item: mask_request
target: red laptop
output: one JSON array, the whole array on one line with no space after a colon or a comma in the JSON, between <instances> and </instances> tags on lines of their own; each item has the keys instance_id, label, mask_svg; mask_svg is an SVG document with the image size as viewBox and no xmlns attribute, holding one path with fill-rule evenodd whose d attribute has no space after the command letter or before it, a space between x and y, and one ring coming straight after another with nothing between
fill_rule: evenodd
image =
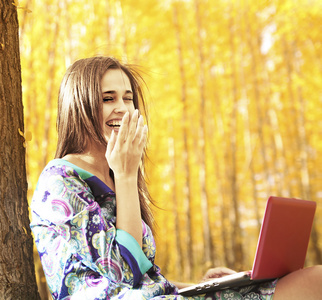
<instances>
[{"instance_id":1,"label":"red laptop","mask_svg":"<svg viewBox=\"0 0 322 300\"><path fill-rule=\"evenodd\" d=\"M268 199L258 242L252 270L225 276L185 288L179 290L179 294L186 296L190 296L235 287L249 285L262 281L278 278L297 270L303 268L310 237L316 206L316 202L290 198L272 197Z\"/></svg>"}]
</instances>

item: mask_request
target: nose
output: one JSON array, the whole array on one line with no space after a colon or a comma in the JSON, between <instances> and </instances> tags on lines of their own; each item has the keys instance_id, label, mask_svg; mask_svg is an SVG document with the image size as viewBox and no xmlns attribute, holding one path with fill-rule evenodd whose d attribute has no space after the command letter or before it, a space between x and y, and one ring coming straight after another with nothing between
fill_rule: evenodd
<instances>
[{"instance_id":1,"label":"nose","mask_svg":"<svg viewBox=\"0 0 322 300\"><path fill-rule=\"evenodd\" d=\"M123 99L121 98L120 98L116 101L115 106L115 108L114 109L115 113L123 113L125 114L128 110L125 104Z\"/></svg>"}]
</instances>

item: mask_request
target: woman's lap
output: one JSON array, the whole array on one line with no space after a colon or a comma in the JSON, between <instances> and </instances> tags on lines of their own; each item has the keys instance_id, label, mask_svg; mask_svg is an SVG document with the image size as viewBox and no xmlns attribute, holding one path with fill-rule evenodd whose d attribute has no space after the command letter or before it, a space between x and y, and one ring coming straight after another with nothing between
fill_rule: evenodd
<instances>
[{"instance_id":1,"label":"woman's lap","mask_svg":"<svg viewBox=\"0 0 322 300\"><path fill-rule=\"evenodd\" d=\"M192 297L185 297L181 296L169 295L159 296L152 299L155 300L163 299L170 300L245 300L272 300L274 295L275 289L278 279L276 280L250 286L239 288L229 289L212 293L209 293L205 295L196 296Z\"/></svg>"}]
</instances>

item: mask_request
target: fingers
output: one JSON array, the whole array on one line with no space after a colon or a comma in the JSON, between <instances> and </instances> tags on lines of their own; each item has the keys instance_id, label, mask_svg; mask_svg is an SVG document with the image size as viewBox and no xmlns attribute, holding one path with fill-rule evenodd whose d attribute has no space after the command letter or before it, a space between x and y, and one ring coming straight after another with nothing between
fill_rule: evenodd
<instances>
[{"instance_id":1,"label":"fingers","mask_svg":"<svg viewBox=\"0 0 322 300\"><path fill-rule=\"evenodd\" d=\"M127 138L128 132L129 114L129 112L126 112L122 119L121 125L118 133L117 140L119 144L125 142Z\"/></svg>"},{"instance_id":2,"label":"fingers","mask_svg":"<svg viewBox=\"0 0 322 300\"><path fill-rule=\"evenodd\" d=\"M147 133L143 131L144 127L147 127L144 124L143 116L141 115L138 119L137 125L136 127L136 131L132 141L140 144L143 136L143 135Z\"/></svg>"},{"instance_id":3,"label":"fingers","mask_svg":"<svg viewBox=\"0 0 322 300\"><path fill-rule=\"evenodd\" d=\"M238 273L236 271L225 267L223 267L222 270L224 273L230 275L228 274L233 274Z\"/></svg>"},{"instance_id":4,"label":"fingers","mask_svg":"<svg viewBox=\"0 0 322 300\"><path fill-rule=\"evenodd\" d=\"M113 130L107 146L106 153L106 157L110 167L114 172L114 174L137 174L137 170L139 166L147 139L147 127L144 123L143 117L139 115L138 110L134 110L131 120L128 112L123 116L120 128L117 135Z\"/></svg>"},{"instance_id":5,"label":"fingers","mask_svg":"<svg viewBox=\"0 0 322 300\"><path fill-rule=\"evenodd\" d=\"M113 129L110 139L109 138L107 146L106 150L106 154L109 156L113 149L115 145L116 141L116 135Z\"/></svg>"},{"instance_id":6,"label":"fingers","mask_svg":"<svg viewBox=\"0 0 322 300\"><path fill-rule=\"evenodd\" d=\"M225 267L216 267L218 268L213 268L208 270L203 278L201 282L203 282L208 280L212 278L219 278L228 275L234 274L237 272L235 271Z\"/></svg>"},{"instance_id":7,"label":"fingers","mask_svg":"<svg viewBox=\"0 0 322 300\"><path fill-rule=\"evenodd\" d=\"M147 125L144 125L142 131L141 139L140 140L139 145L142 145L143 148L146 144L147 140L147 134L148 130Z\"/></svg>"},{"instance_id":8,"label":"fingers","mask_svg":"<svg viewBox=\"0 0 322 300\"><path fill-rule=\"evenodd\" d=\"M131 143L140 144L144 141L146 133L147 133L147 127L145 130L144 120L142 115L139 115L139 111L136 109L133 114L131 120L129 120L129 113L127 112L123 117L119 133L118 134L118 142L122 144L126 142L126 143L130 144Z\"/></svg>"},{"instance_id":9,"label":"fingers","mask_svg":"<svg viewBox=\"0 0 322 300\"><path fill-rule=\"evenodd\" d=\"M144 123L144 119L142 115L139 115L139 111L136 109L133 113L131 119L128 111L123 117L120 128L118 133L113 139L113 143L108 142L112 148L117 147L115 148L120 149L125 146L129 148L133 146L138 148L142 150L146 143L147 137L147 127Z\"/></svg>"},{"instance_id":10,"label":"fingers","mask_svg":"<svg viewBox=\"0 0 322 300\"><path fill-rule=\"evenodd\" d=\"M133 114L129 124L129 127L127 139L128 142L133 142L136 137L137 132L140 125L143 121L143 119L141 115L139 118L139 113L137 109L136 109Z\"/></svg>"}]
</instances>

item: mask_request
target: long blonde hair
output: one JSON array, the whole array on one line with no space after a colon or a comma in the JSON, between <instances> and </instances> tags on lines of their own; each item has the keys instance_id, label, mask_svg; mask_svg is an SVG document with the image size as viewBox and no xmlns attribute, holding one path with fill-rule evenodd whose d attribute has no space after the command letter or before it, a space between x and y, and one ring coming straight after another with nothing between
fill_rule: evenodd
<instances>
[{"instance_id":1,"label":"long blonde hair","mask_svg":"<svg viewBox=\"0 0 322 300\"><path fill-rule=\"evenodd\" d=\"M120 63L117 59L110 57L99 56L90 58L80 59L68 68L62 81L59 92L58 101L57 129L58 133L58 140L55 158L61 158L68 154L83 153L90 138L106 147L107 143L103 135L100 121L102 117L101 109L102 97L101 80L104 74L110 69L121 69L128 77L130 81L133 94L133 99L134 107L146 116L146 109L143 91L141 87L145 83L143 79L133 66ZM153 229L153 217L149 203L153 203L147 189L146 181L144 175L144 158L147 156L145 151L138 173L138 188L142 219ZM110 172L113 178L112 170Z\"/></svg>"}]
</instances>

